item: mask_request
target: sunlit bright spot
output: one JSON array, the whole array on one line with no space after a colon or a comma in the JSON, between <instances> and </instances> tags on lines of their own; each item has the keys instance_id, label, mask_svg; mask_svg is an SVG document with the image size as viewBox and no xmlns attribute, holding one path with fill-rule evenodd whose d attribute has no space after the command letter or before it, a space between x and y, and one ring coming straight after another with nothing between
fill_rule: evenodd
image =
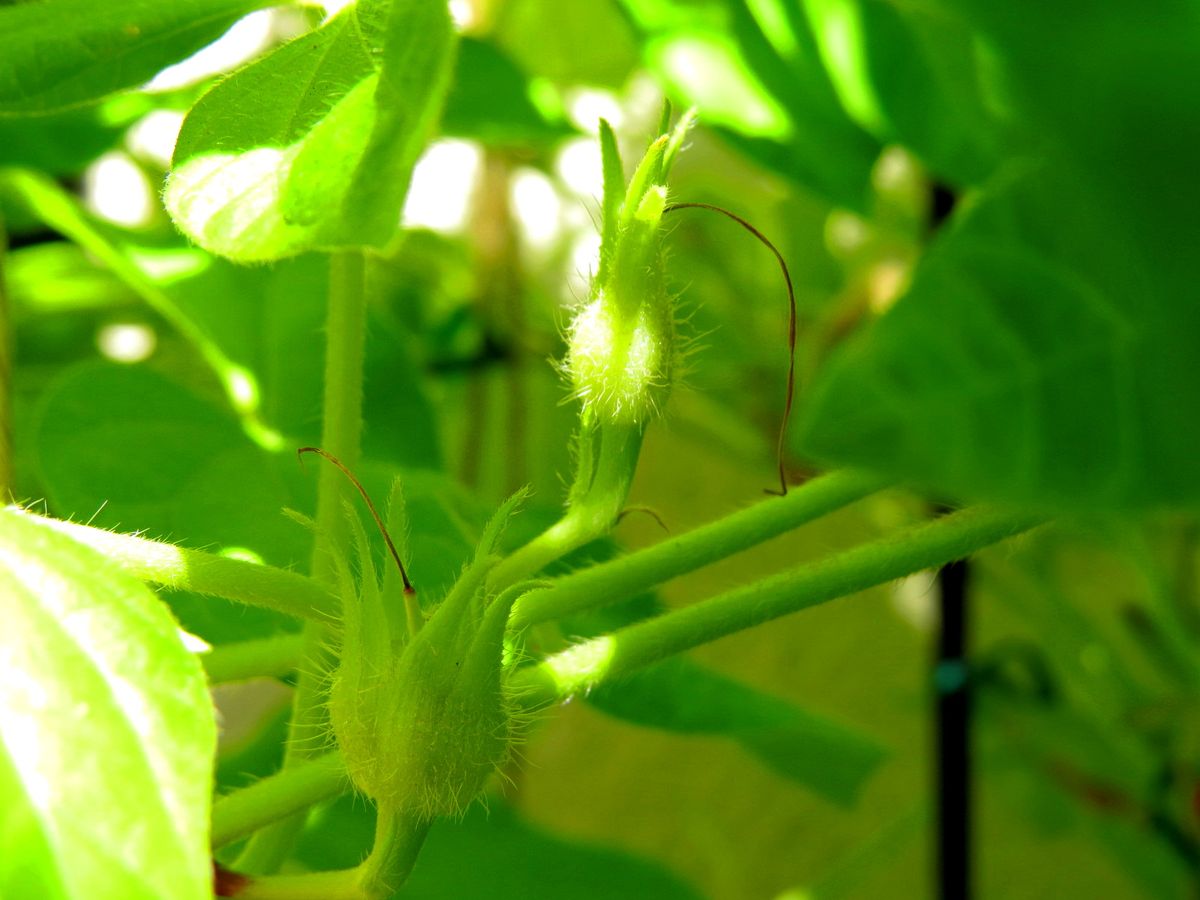
<instances>
[{"instance_id":1,"label":"sunlit bright spot","mask_svg":"<svg viewBox=\"0 0 1200 900\"><path fill-rule=\"evenodd\" d=\"M909 285L910 267L903 259L884 259L872 267L868 283L869 304L874 313L881 314L887 311L904 292Z\"/></svg>"},{"instance_id":2,"label":"sunlit bright spot","mask_svg":"<svg viewBox=\"0 0 1200 900\"><path fill-rule=\"evenodd\" d=\"M198 654L212 651L212 646L202 638L179 628L178 633L185 648L190 652Z\"/></svg>"},{"instance_id":3,"label":"sunlit bright spot","mask_svg":"<svg viewBox=\"0 0 1200 900\"><path fill-rule=\"evenodd\" d=\"M560 217L563 204L551 180L543 173L531 168L522 168L515 173L510 182L510 201L516 218L528 243L536 249L544 249L554 242L560 233L561 227Z\"/></svg>"},{"instance_id":4,"label":"sunlit bright spot","mask_svg":"<svg viewBox=\"0 0 1200 900\"><path fill-rule=\"evenodd\" d=\"M264 563L262 556L256 552L248 548L236 546L229 546L221 548L218 552L219 555L228 558L261 565Z\"/></svg>"},{"instance_id":5,"label":"sunlit bright spot","mask_svg":"<svg viewBox=\"0 0 1200 900\"><path fill-rule=\"evenodd\" d=\"M874 184L877 190L887 193L894 193L907 188L919 177L919 166L915 159L904 148L892 146L884 150L877 161L872 173Z\"/></svg>"},{"instance_id":6,"label":"sunlit bright spot","mask_svg":"<svg viewBox=\"0 0 1200 900\"><path fill-rule=\"evenodd\" d=\"M143 324L131 323L114 323L103 326L98 332L96 338L97 347L102 355L113 361L130 364L145 360L152 354L156 346L156 334L151 328Z\"/></svg>"},{"instance_id":7,"label":"sunlit bright spot","mask_svg":"<svg viewBox=\"0 0 1200 900\"><path fill-rule=\"evenodd\" d=\"M261 10L250 14L239 20L219 39L186 59L159 72L147 85L147 89L153 91L165 91L184 87L230 70L248 61L268 47L273 37L273 16L271 10Z\"/></svg>"},{"instance_id":8,"label":"sunlit bright spot","mask_svg":"<svg viewBox=\"0 0 1200 900\"><path fill-rule=\"evenodd\" d=\"M570 119L577 127L593 135L599 133L599 121L602 117L615 129L619 129L624 120L623 110L617 98L610 92L586 88L571 90L567 98L567 108Z\"/></svg>"},{"instance_id":9,"label":"sunlit bright spot","mask_svg":"<svg viewBox=\"0 0 1200 900\"><path fill-rule=\"evenodd\" d=\"M202 250L189 248L131 248L127 250L127 255L143 273L157 284L167 284L197 276L213 263L213 258Z\"/></svg>"},{"instance_id":10,"label":"sunlit bright spot","mask_svg":"<svg viewBox=\"0 0 1200 900\"><path fill-rule=\"evenodd\" d=\"M557 686L560 695L574 694L583 686L601 679L607 670L616 651L616 642L610 635L583 642L553 656L543 664L549 671Z\"/></svg>"},{"instance_id":11,"label":"sunlit bright spot","mask_svg":"<svg viewBox=\"0 0 1200 900\"><path fill-rule=\"evenodd\" d=\"M835 256L844 257L859 251L870 237L869 229L862 219L850 213L842 211L834 211L827 218L825 233L827 246Z\"/></svg>"},{"instance_id":12,"label":"sunlit bright spot","mask_svg":"<svg viewBox=\"0 0 1200 900\"><path fill-rule=\"evenodd\" d=\"M897 581L892 586L891 603L898 615L917 631L924 633L931 632L937 620L936 597L936 577L934 571L924 570Z\"/></svg>"},{"instance_id":13,"label":"sunlit bright spot","mask_svg":"<svg viewBox=\"0 0 1200 900\"><path fill-rule=\"evenodd\" d=\"M597 142L591 138L579 138L565 143L559 153L555 165L557 173L566 185L575 193L584 198L601 199L603 192L603 170L600 150Z\"/></svg>"},{"instance_id":14,"label":"sunlit bright spot","mask_svg":"<svg viewBox=\"0 0 1200 900\"><path fill-rule=\"evenodd\" d=\"M171 110L155 110L142 118L130 128L126 138L126 144L131 154L142 159L152 162L165 170L169 167L174 148L184 117L182 112Z\"/></svg>"},{"instance_id":15,"label":"sunlit bright spot","mask_svg":"<svg viewBox=\"0 0 1200 900\"><path fill-rule=\"evenodd\" d=\"M589 230L580 234L572 245L566 276L568 294L565 299L576 300L587 297L592 279L598 267L601 237L595 230Z\"/></svg>"},{"instance_id":16,"label":"sunlit bright spot","mask_svg":"<svg viewBox=\"0 0 1200 900\"><path fill-rule=\"evenodd\" d=\"M469 30L477 21L478 16L474 4L469 0L449 0L449 12L456 27L461 31Z\"/></svg>"},{"instance_id":17,"label":"sunlit bright spot","mask_svg":"<svg viewBox=\"0 0 1200 900\"><path fill-rule=\"evenodd\" d=\"M404 208L402 220L406 228L424 228L444 233L455 233L463 231L469 216L473 195L479 178L482 161L482 149L474 142L459 140L442 140L430 146L416 164Z\"/></svg>"},{"instance_id":18,"label":"sunlit bright spot","mask_svg":"<svg viewBox=\"0 0 1200 900\"><path fill-rule=\"evenodd\" d=\"M252 373L239 366L230 366L225 375L226 388L230 398L238 409L244 411L251 411L257 408L259 400L259 390L257 382Z\"/></svg>"},{"instance_id":19,"label":"sunlit bright spot","mask_svg":"<svg viewBox=\"0 0 1200 900\"><path fill-rule=\"evenodd\" d=\"M144 226L150 221L155 204L155 192L146 176L131 158L123 153L114 151L101 156L84 172L83 187L85 203L95 214L111 222L128 227Z\"/></svg>"}]
</instances>

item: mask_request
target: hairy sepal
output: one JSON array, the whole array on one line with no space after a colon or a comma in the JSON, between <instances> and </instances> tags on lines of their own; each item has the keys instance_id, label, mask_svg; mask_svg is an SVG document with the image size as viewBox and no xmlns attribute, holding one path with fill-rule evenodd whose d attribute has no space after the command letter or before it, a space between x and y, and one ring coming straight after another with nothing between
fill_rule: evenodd
<instances>
[{"instance_id":1,"label":"hairy sepal","mask_svg":"<svg viewBox=\"0 0 1200 900\"><path fill-rule=\"evenodd\" d=\"M486 528L477 554L421 630L397 637L396 618L388 616L383 604L399 604L399 599L355 584L346 564L339 565L343 597L349 597L343 623L342 660L330 693L330 717L350 775L356 787L383 808L421 819L458 815L484 788L490 775L505 762L516 733L515 705L506 686L505 633L510 609L525 588L517 587L494 596L487 591L487 576L498 560L493 549L508 519L525 494L520 493L504 504ZM375 578L373 568L363 564L361 576Z\"/></svg>"}]
</instances>

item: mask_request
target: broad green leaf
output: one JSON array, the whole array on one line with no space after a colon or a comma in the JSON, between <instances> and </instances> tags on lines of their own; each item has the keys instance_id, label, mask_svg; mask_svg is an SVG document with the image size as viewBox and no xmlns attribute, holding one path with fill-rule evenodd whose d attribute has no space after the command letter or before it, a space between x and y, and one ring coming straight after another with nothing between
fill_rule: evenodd
<instances>
[{"instance_id":1,"label":"broad green leaf","mask_svg":"<svg viewBox=\"0 0 1200 900\"><path fill-rule=\"evenodd\" d=\"M413 165L439 114L450 73L454 40L447 7L441 0L366 0L349 6L317 30L298 38L219 83L195 105L181 131L163 200L181 231L212 253L240 261L279 259L312 249L350 248L385 245L396 232Z\"/></svg>"},{"instance_id":2,"label":"broad green leaf","mask_svg":"<svg viewBox=\"0 0 1200 900\"><path fill-rule=\"evenodd\" d=\"M917 270L911 289L883 319L834 357L802 405L798 432L801 448L814 457L877 469L953 496L1080 509L1197 505L1200 501L1200 366L1200 310L1183 287L1168 280L1178 263L1147 258L1126 219L1063 167L1046 166L1000 183L976 201L932 249Z\"/></svg>"},{"instance_id":3,"label":"broad green leaf","mask_svg":"<svg viewBox=\"0 0 1200 900\"><path fill-rule=\"evenodd\" d=\"M168 4L155 0L111 0L100 4L89 0L52 0L0 8L0 115L40 115L92 102L105 96L147 82L163 67L187 57L217 38L240 17L253 10L272 5L273 0L174 0Z\"/></svg>"},{"instance_id":4,"label":"broad green leaf","mask_svg":"<svg viewBox=\"0 0 1200 900\"><path fill-rule=\"evenodd\" d=\"M779 774L801 784L826 799L846 806L853 804L865 782L887 755L877 742L860 733L779 698L760 692L683 657L676 657L589 692L587 702L609 714L640 725L684 733L717 736L735 740L750 754Z\"/></svg>"},{"instance_id":5,"label":"broad green leaf","mask_svg":"<svg viewBox=\"0 0 1200 900\"><path fill-rule=\"evenodd\" d=\"M983 60L974 32L959 17L948 11L933 11L921 6L880 3L869 0L809 0L804 5L826 70L845 109L860 125L884 143L902 143L912 150L938 177L953 184L977 183L989 174L1000 159L1000 124L988 99Z\"/></svg>"},{"instance_id":6,"label":"broad green leaf","mask_svg":"<svg viewBox=\"0 0 1200 900\"><path fill-rule=\"evenodd\" d=\"M87 363L72 370L54 385L42 402L39 428L33 436L40 475L55 514L125 531L145 531L151 537L173 540L220 552L254 554L271 563L286 566L307 564L310 535L281 514L284 507L309 509L308 483L290 451L275 457L253 444L229 415L159 375L139 367ZM295 626L287 617L210 598L166 594L188 628L206 639L227 640L260 635Z\"/></svg>"},{"instance_id":7,"label":"broad green leaf","mask_svg":"<svg viewBox=\"0 0 1200 900\"><path fill-rule=\"evenodd\" d=\"M587 701L607 714L638 725L681 733L733 739L747 752L779 774L836 803L848 806L854 802L864 784L888 755L885 749L869 736L785 700L754 689L683 656L676 656L588 692ZM591 637L657 614L663 610L655 595L645 594L615 606L568 618L562 625L569 635ZM612 549L603 542L587 547L589 560Z\"/></svg>"},{"instance_id":8,"label":"broad green leaf","mask_svg":"<svg viewBox=\"0 0 1200 900\"><path fill-rule=\"evenodd\" d=\"M0 641L0 779L8 781L15 772L18 790L0 806L0 860L40 847L43 863L53 854L53 870L24 874L48 887L60 879L66 897L93 900L204 900L212 892L207 831L215 725L201 666L185 648L171 616L148 590L89 549L25 519L18 511L0 511L0 595L5 598L5 625Z\"/></svg>"},{"instance_id":9,"label":"broad green leaf","mask_svg":"<svg viewBox=\"0 0 1200 900\"><path fill-rule=\"evenodd\" d=\"M475 803L461 821L439 820L431 831L412 875L395 897L405 900L434 900L486 897L490 900L575 900L699 900L700 894L659 865L618 850L568 841L527 823L501 798L489 798L487 807ZM324 869L354 866L370 843L373 826L369 808L346 797L315 815L298 853L305 863Z\"/></svg>"},{"instance_id":10,"label":"broad green leaf","mask_svg":"<svg viewBox=\"0 0 1200 900\"><path fill-rule=\"evenodd\" d=\"M4 745L0 741L0 795L6 799L0 810L0 889L0 897L36 897L42 900L67 900L48 835L13 763Z\"/></svg>"}]
</instances>

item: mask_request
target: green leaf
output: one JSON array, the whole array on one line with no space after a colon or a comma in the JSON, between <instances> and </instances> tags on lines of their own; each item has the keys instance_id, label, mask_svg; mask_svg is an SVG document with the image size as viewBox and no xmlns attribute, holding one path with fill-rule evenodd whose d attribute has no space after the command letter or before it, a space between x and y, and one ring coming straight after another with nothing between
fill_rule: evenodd
<instances>
[{"instance_id":1,"label":"green leaf","mask_svg":"<svg viewBox=\"0 0 1200 900\"><path fill-rule=\"evenodd\" d=\"M886 755L878 743L863 734L776 697L758 691L683 657L676 657L589 692L588 702L609 714L643 726L684 733L726 737L737 741L745 750L779 774L801 784L826 799L849 807Z\"/></svg>"},{"instance_id":2,"label":"green leaf","mask_svg":"<svg viewBox=\"0 0 1200 900\"><path fill-rule=\"evenodd\" d=\"M42 399L39 427L33 436L39 470L52 508L58 515L126 531L143 530L151 537L182 541L219 552L250 552L284 568L308 561L310 535L282 515L283 507L312 508L304 499L309 484L290 452L275 457L252 444L232 417L147 368L88 363L67 372ZM294 626L288 617L211 598L166 594L188 628L207 639L228 640L258 636Z\"/></svg>"},{"instance_id":3,"label":"green leaf","mask_svg":"<svg viewBox=\"0 0 1200 900\"><path fill-rule=\"evenodd\" d=\"M66 898L49 838L23 785L22 780L2 742L0 742L0 796L5 797L5 804L0 810L0 847L4 851L0 856L0 897L36 897L42 900L62 900Z\"/></svg>"},{"instance_id":4,"label":"green leaf","mask_svg":"<svg viewBox=\"0 0 1200 900\"><path fill-rule=\"evenodd\" d=\"M697 108L701 122L717 127L737 147L757 161L804 185L829 201L854 209L865 209L871 168L880 150L878 142L848 116L823 65L810 24L789 3L774 16L763 16L775 6L764 1L751 6L743 0L622 0L646 38L644 55L649 66L671 93Z\"/></svg>"},{"instance_id":5,"label":"green leaf","mask_svg":"<svg viewBox=\"0 0 1200 900\"><path fill-rule=\"evenodd\" d=\"M115 92L143 84L165 67L192 54L220 36L236 20L250 11L272 5L272 0L175 0L169 4L154 0L114 0L99 4L86 0L51 0L0 9L0 115L39 115L89 103Z\"/></svg>"},{"instance_id":6,"label":"green leaf","mask_svg":"<svg viewBox=\"0 0 1200 900\"><path fill-rule=\"evenodd\" d=\"M287 44L218 84L195 105L182 128L163 200L179 228L202 247L218 255L242 261L273 260L312 250L386 245L396 231L413 166L439 114L449 78L454 39L447 6L439 0L364 0L348 7L317 30Z\"/></svg>"},{"instance_id":7,"label":"green leaf","mask_svg":"<svg viewBox=\"0 0 1200 900\"><path fill-rule=\"evenodd\" d=\"M6 674L0 696L0 780L18 779L16 795L7 791L0 812L0 859L22 859L26 848L40 853L44 865L53 854L53 870L25 870L23 884L61 880L65 897L119 900L209 898L211 883L207 831L215 725L201 666L183 645L175 623L150 591L90 550L9 510L0 512L0 593L5 599L5 625L0 642L0 667Z\"/></svg>"},{"instance_id":8,"label":"green leaf","mask_svg":"<svg viewBox=\"0 0 1200 900\"><path fill-rule=\"evenodd\" d=\"M1200 504L1200 368L1200 311L1188 291L1170 281L1177 263L1146 253L1130 222L1068 168L1047 165L997 185L974 202L926 256L909 291L885 317L831 360L804 403L797 436L804 451L819 459L874 468L949 495L1083 510Z\"/></svg>"},{"instance_id":9,"label":"green leaf","mask_svg":"<svg viewBox=\"0 0 1200 900\"><path fill-rule=\"evenodd\" d=\"M958 15L917 6L872 2L868 0L810 0L804 6L827 72L846 111L864 128L882 142L906 144L939 178L956 185L982 182L1001 159L1001 126L987 97L988 85L972 30Z\"/></svg>"},{"instance_id":10,"label":"green leaf","mask_svg":"<svg viewBox=\"0 0 1200 900\"><path fill-rule=\"evenodd\" d=\"M587 701L607 714L638 725L686 734L722 737L738 742L744 750L780 775L794 781L830 801L849 807L856 799L862 787L887 756L886 750L869 736L778 697L763 693L683 656L676 656L589 691ZM662 606L653 594L643 594L618 605L571 617L563 622L564 631L574 637L592 637L660 613ZM587 548L586 559L611 556L612 546L607 542L595 542Z\"/></svg>"}]
</instances>

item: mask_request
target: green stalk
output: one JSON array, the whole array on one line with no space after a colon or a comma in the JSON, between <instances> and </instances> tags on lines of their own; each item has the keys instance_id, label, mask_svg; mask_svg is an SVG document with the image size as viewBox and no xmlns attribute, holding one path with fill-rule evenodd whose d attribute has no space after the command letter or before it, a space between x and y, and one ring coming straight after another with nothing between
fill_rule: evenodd
<instances>
[{"instance_id":1,"label":"green stalk","mask_svg":"<svg viewBox=\"0 0 1200 900\"><path fill-rule=\"evenodd\" d=\"M971 555L981 549L1039 526L1043 519L1037 515L968 509L806 565L681 609L582 643L517 672L510 681L511 693L524 708L533 711L700 645L774 619ZM311 781L301 780L311 792L299 802L283 787L277 790L264 787L269 781L284 786L292 776L287 770L218 802L213 820L229 815L221 807L237 803L240 821L251 820L250 828L297 808L339 795L351 787L338 754L328 754L321 763L330 767ZM282 811L247 794L261 788L271 796L281 795L289 806ZM223 838L230 832L227 825L220 831Z\"/></svg>"},{"instance_id":2,"label":"green stalk","mask_svg":"<svg viewBox=\"0 0 1200 900\"><path fill-rule=\"evenodd\" d=\"M362 428L362 385L366 327L365 260L360 252L351 251L332 255L330 262L330 290L326 332L322 447L352 471L358 466ZM331 637L328 624L308 623L304 631L304 654L295 691L284 764L285 769L318 753L329 730L324 704L324 674L329 667L325 654ZM319 467L315 541L312 568L313 577L332 588L336 583L334 556L348 545L348 529L342 506L350 497L350 485L334 465ZM292 816L253 836L237 863L239 870L257 874L275 872L288 855L303 824L303 816Z\"/></svg>"},{"instance_id":3,"label":"green stalk","mask_svg":"<svg viewBox=\"0 0 1200 900\"><path fill-rule=\"evenodd\" d=\"M678 576L703 567L775 537L843 507L884 487L887 482L875 476L852 472L835 472L813 479L783 497L769 499L674 538L620 558L583 569L555 580L549 589L530 592L517 602L510 623L515 630L585 610L621 601Z\"/></svg>"},{"instance_id":4,"label":"green stalk","mask_svg":"<svg viewBox=\"0 0 1200 900\"><path fill-rule=\"evenodd\" d=\"M489 578L489 589L497 592L535 575L548 565L574 550L608 533L616 522L627 499L634 475L644 433L643 425L604 425L597 430L599 449L594 469L581 458L577 471L577 481L569 491L572 502L562 519L498 564ZM581 443L580 453L591 453L594 438L588 435ZM590 477L591 483L581 488L579 477Z\"/></svg>"},{"instance_id":5,"label":"green stalk","mask_svg":"<svg viewBox=\"0 0 1200 900\"><path fill-rule=\"evenodd\" d=\"M249 835L266 825L304 811L314 804L349 791L351 784L340 753L332 752L306 761L300 762L216 800L212 813L212 847L219 848Z\"/></svg>"},{"instance_id":6,"label":"green stalk","mask_svg":"<svg viewBox=\"0 0 1200 900\"><path fill-rule=\"evenodd\" d=\"M199 657L211 685L244 680L257 677L282 677L295 671L304 649L304 636L297 634L289 634L216 646Z\"/></svg>"},{"instance_id":7,"label":"green stalk","mask_svg":"<svg viewBox=\"0 0 1200 900\"><path fill-rule=\"evenodd\" d=\"M330 871L252 878L242 887L238 889L235 896L241 900L372 900L359 885L359 869Z\"/></svg>"},{"instance_id":8,"label":"green stalk","mask_svg":"<svg viewBox=\"0 0 1200 900\"><path fill-rule=\"evenodd\" d=\"M337 599L324 585L306 576L269 566L181 547L171 544L23 512L39 524L51 528L95 549L140 580L161 586L221 597L321 623L328 622L339 610Z\"/></svg>"},{"instance_id":9,"label":"green stalk","mask_svg":"<svg viewBox=\"0 0 1200 900\"><path fill-rule=\"evenodd\" d=\"M875 541L695 604L578 644L518 673L513 680L514 693L528 706L549 704L694 647L795 612L967 556L984 547L1035 527L1043 520L1035 515L971 509L959 512L881 540Z\"/></svg>"},{"instance_id":10,"label":"green stalk","mask_svg":"<svg viewBox=\"0 0 1200 900\"><path fill-rule=\"evenodd\" d=\"M404 884L410 874L432 824L431 820L415 818L393 810L378 809L375 840L371 854L360 867L360 884L366 897L389 898Z\"/></svg>"}]
</instances>

